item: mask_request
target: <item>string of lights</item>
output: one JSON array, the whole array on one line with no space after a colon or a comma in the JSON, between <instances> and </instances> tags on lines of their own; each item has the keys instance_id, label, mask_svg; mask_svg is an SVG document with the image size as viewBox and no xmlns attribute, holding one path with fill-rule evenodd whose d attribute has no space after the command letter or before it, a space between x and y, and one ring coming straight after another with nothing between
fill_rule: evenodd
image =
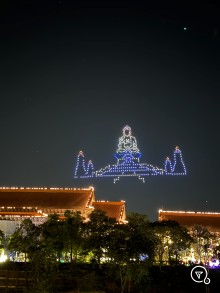
<instances>
[{"instance_id":1,"label":"string of lights","mask_svg":"<svg viewBox=\"0 0 220 293\"><path fill-rule=\"evenodd\" d=\"M145 181L144 177L150 176L165 175L186 175L186 168L183 160L182 153L178 147L175 148L173 156L173 162L167 157L165 161L164 168L159 168L151 164L145 163L140 163L140 159L142 155L137 146L137 142L136 137L132 136L132 132L130 127L126 125L122 131L122 135L119 139L118 147L114 156L117 160L116 164L105 166L105 167L95 171L92 161L88 161L87 167L86 167L84 155L82 151L80 151L77 157L76 165L74 174L74 178L85 178L96 177L100 178L107 177L114 177L114 184L122 177L136 177L140 180Z\"/></svg>"},{"instance_id":2,"label":"string of lights","mask_svg":"<svg viewBox=\"0 0 220 293\"><path fill-rule=\"evenodd\" d=\"M174 151L174 157L173 161L174 161L173 165L168 156L166 159L165 162L165 168L164 168L166 176L167 175L186 175L186 168L183 160L182 153L178 146L177 145Z\"/></svg>"}]
</instances>

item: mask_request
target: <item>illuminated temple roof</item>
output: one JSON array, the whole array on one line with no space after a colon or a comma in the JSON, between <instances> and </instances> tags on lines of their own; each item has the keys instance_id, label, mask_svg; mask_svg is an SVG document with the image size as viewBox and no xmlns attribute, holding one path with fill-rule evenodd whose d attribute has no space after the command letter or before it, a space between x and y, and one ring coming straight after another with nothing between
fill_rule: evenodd
<instances>
[{"instance_id":1,"label":"illuminated temple roof","mask_svg":"<svg viewBox=\"0 0 220 293\"><path fill-rule=\"evenodd\" d=\"M91 208L94 197L94 190L91 186L90 188L79 189L63 188L0 188L0 207L17 207L15 208L24 207L29 207L36 208L39 210L46 210L50 209L54 210L61 209L82 209Z\"/></svg>"},{"instance_id":2,"label":"illuminated temple roof","mask_svg":"<svg viewBox=\"0 0 220 293\"><path fill-rule=\"evenodd\" d=\"M210 212L203 212L183 211L169 211L159 210L158 215L158 220L160 221L173 220L177 221L180 225L189 227L190 228L195 225L201 225L206 227L210 229L210 231L216 232L220 232L220 213Z\"/></svg>"},{"instance_id":3,"label":"illuminated temple roof","mask_svg":"<svg viewBox=\"0 0 220 293\"><path fill-rule=\"evenodd\" d=\"M45 215L40 211L39 211L35 208L24 208L6 207L0 207L0 216L19 216L38 217L45 217Z\"/></svg>"},{"instance_id":4,"label":"illuminated temple roof","mask_svg":"<svg viewBox=\"0 0 220 293\"><path fill-rule=\"evenodd\" d=\"M114 218L119 222L124 222L126 218L125 207L125 202L123 201L116 202L100 201L95 201L97 202L93 202L93 206L95 209L99 209L104 211L109 218Z\"/></svg>"},{"instance_id":5,"label":"illuminated temple roof","mask_svg":"<svg viewBox=\"0 0 220 293\"><path fill-rule=\"evenodd\" d=\"M0 219L23 217L47 217L47 215L57 213L63 219L64 210L81 211L83 217L88 218L90 213L95 209L100 209L106 212L108 217L115 218L118 222L122 222L126 219L125 208L125 201L115 202L102 202L104 201L95 202L94 188L92 187L79 189L81 188L23 188L11 187L13 188L0 187Z\"/></svg>"}]
</instances>

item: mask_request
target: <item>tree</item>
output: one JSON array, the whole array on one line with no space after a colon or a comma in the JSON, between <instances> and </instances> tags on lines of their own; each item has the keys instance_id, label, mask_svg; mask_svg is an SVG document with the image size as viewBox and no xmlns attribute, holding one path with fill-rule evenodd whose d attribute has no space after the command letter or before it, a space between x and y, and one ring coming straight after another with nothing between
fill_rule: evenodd
<instances>
[{"instance_id":1,"label":"tree","mask_svg":"<svg viewBox=\"0 0 220 293\"><path fill-rule=\"evenodd\" d=\"M64 247L64 224L63 222L59 220L59 216L57 214L53 214L48 216L48 220L41 225L41 243L42 249L55 258L55 260L57 259L60 261Z\"/></svg>"},{"instance_id":2,"label":"tree","mask_svg":"<svg viewBox=\"0 0 220 293\"><path fill-rule=\"evenodd\" d=\"M170 264L173 259L177 264L178 259L180 258L181 252L185 251L190 245L192 239L188 233L187 229L181 226L175 221L165 221L157 222L157 221L150 224L152 231L155 235L157 239L155 247L155 253L161 267L164 260L169 261Z\"/></svg>"},{"instance_id":3,"label":"tree","mask_svg":"<svg viewBox=\"0 0 220 293\"><path fill-rule=\"evenodd\" d=\"M198 257L198 261L201 262L206 262L208 259L208 249L211 242L214 237L214 235L212 235L206 227L199 225L194 225L192 228L192 236L194 240L194 250L196 253L196 257Z\"/></svg>"},{"instance_id":4,"label":"tree","mask_svg":"<svg viewBox=\"0 0 220 293\"><path fill-rule=\"evenodd\" d=\"M167 227L166 222L162 221L163 222L156 222L158 221L149 224L152 229L152 233L153 232L156 238L155 247L154 249L155 253L156 259L158 259L160 266L162 265L163 261L163 256L167 248L168 242L170 238L169 233L169 232L167 229Z\"/></svg>"},{"instance_id":5,"label":"tree","mask_svg":"<svg viewBox=\"0 0 220 293\"><path fill-rule=\"evenodd\" d=\"M1 229L0 232L0 249L4 248L5 240L5 236L3 231Z\"/></svg>"},{"instance_id":6,"label":"tree","mask_svg":"<svg viewBox=\"0 0 220 293\"><path fill-rule=\"evenodd\" d=\"M64 250L69 254L71 263L74 260L72 259L77 260L79 255L82 250L84 233L84 219L79 211L75 212L70 212L72 211L67 210L64 215L65 216L64 225Z\"/></svg>"},{"instance_id":7,"label":"tree","mask_svg":"<svg viewBox=\"0 0 220 293\"><path fill-rule=\"evenodd\" d=\"M26 219L21 222L21 223L20 227L16 229L9 241L8 249L12 251L15 251L19 253L21 252L24 253L24 259L26 263L27 257L30 259L35 250L39 248L39 241L40 231L39 227L35 226L30 219Z\"/></svg>"},{"instance_id":8,"label":"tree","mask_svg":"<svg viewBox=\"0 0 220 293\"><path fill-rule=\"evenodd\" d=\"M171 229L171 242L168 246L169 252L169 260L170 264L171 262L175 257L175 263L177 264L180 259L183 255L185 251L189 249L193 241L193 239L190 235L188 230L178 224L174 224L174 225ZM172 256L173 258L173 259L171 258Z\"/></svg>"},{"instance_id":9,"label":"tree","mask_svg":"<svg viewBox=\"0 0 220 293\"><path fill-rule=\"evenodd\" d=\"M100 210L95 210L91 213L90 217L90 221L87 222L85 227L87 236L86 241L86 245L85 247L87 251L91 251L94 256L94 258L97 262L99 264L101 263L101 259L103 259L107 260L107 255L109 251L110 240L111 238L111 233L114 229L117 224L116 219L107 217L106 213L104 211Z\"/></svg>"},{"instance_id":10,"label":"tree","mask_svg":"<svg viewBox=\"0 0 220 293\"><path fill-rule=\"evenodd\" d=\"M29 266L30 271L33 282L33 286L32 288L33 292L40 292L44 293L49 292L53 292L53 282L55 278L57 270L57 250L59 251L57 247L57 240L56 240L58 231L56 223L57 216L52 215L47 222L39 226L35 226L30 219L26 219L22 222L20 226L13 234L9 242L9 250L12 250L16 252L23 252L25 255L25 263L28 259L30 265Z\"/></svg>"},{"instance_id":11,"label":"tree","mask_svg":"<svg viewBox=\"0 0 220 293\"><path fill-rule=\"evenodd\" d=\"M6 244L6 239L3 231L1 229L0 232L0 255L3 256L4 255L4 251L5 251L7 245Z\"/></svg>"},{"instance_id":12,"label":"tree","mask_svg":"<svg viewBox=\"0 0 220 293\"><path fill-rule=\"evenodd\" d=\"M140 285L144 278L146 279L149 274L148 269L150 265L153 258L154 252L154 248L155 238L149 227L147 216L136 213L130 213L127 218L128 222L127 224L116 225L115 228L110 235L111 242L109 246L108 253L113 267L118 274L120 280L121 288L121 293L123 293L127 287L129 293L132 285L136 286Z\"/></svg>"}]
</instances>

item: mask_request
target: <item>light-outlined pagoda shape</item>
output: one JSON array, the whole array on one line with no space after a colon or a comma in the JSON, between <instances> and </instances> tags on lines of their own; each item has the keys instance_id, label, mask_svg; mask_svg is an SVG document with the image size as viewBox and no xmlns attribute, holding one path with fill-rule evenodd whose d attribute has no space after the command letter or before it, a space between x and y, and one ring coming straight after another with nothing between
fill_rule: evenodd
<instances>
[{"instance_id":1,"label":"light-outlined pagoda shape","mask_svg":"<svg viewBox=\"0 0 220 293\"><path fill-rule=\"evenodd\" d=\"M111 164L99 170L95 171L93 165L91 161L88 162L87 167L85 161L84 156L81 150L78 155L77 160L74 176L76 178L84 178L95 177L99 178L108 177L112 177L115 183L122 177L137 177L145 183L145 177L151 176L164 175L186 175L186 169L185 165L183 161L182 154L178 146L175 149L173 159L173 164L167 156L164 168L160 168L151 164L145 163L140 162L142 155L138 147L136 138L132 135L132 131L130 126L126 125L122 130L122 135L119 139L118 146L114 156L117 160L116 164L111 165Z\"/></svg>"},{"instance_id":2,"label":"light-outlined pagoda shape","mask_svg":"<svg viewBox=\"0 0 220 293\"><path fill-rule=\"evenodd\" d=\"M93 173L94 169L92 161L90 159L89 161L86 168L85 163L85 159L84 155L82 151L80 151L77 157L77 161L75 170L74 175L74 177L83 177L81 178L88 177L93 177Z\"/></svg>"},{"instance_id":3,"label":"light-outlined pagoda shape","mask_svg":"<svg viewBox=\"0 0 220 293\"><path fill-rule=\"evenodd\" d=\"M173 165L171 161L167 156L165 163L165 174L168 175L186 175L186 168L183 160L182 153L178 146L177 145L174 151L173 161Z\"/></svg>"}]
</instances>

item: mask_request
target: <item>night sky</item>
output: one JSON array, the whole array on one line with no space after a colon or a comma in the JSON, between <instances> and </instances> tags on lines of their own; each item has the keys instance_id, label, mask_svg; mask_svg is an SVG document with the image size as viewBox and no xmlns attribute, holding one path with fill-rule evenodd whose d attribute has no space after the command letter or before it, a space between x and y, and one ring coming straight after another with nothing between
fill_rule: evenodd
<instances>
[{"instance_id":1,"label":"night sky","mask_svg":"<svg viewBox=\"0 0 220 293\"><path fill-rule=\"evenodd\" d=\"M158 209L212 211L220 212L220 140L219 136L220 60L220 34L219 13L214 1L194 1L193 5L188 1L165 1L145 4L149 1L61 1L6 1L0 4L0 32L1 36L0 89L1 104L0 129L1 138L0 147L0 186L69 187L81 187L94 186L97 200L126 200L127 210L147 214L150 220L156 220ZM122 179L115 185L112 179L77 180L72 177L78 151L82 149L87 160L91 159L96 170L116 162L114 155L124 125L129 125L138 143L138 147L143 154L141 161L162 167L166 156L172 157L176 144L181 148L188 173L187 176L167 176L149 177L144 185L138 178Z\"/></svg>"}]
</instances>

